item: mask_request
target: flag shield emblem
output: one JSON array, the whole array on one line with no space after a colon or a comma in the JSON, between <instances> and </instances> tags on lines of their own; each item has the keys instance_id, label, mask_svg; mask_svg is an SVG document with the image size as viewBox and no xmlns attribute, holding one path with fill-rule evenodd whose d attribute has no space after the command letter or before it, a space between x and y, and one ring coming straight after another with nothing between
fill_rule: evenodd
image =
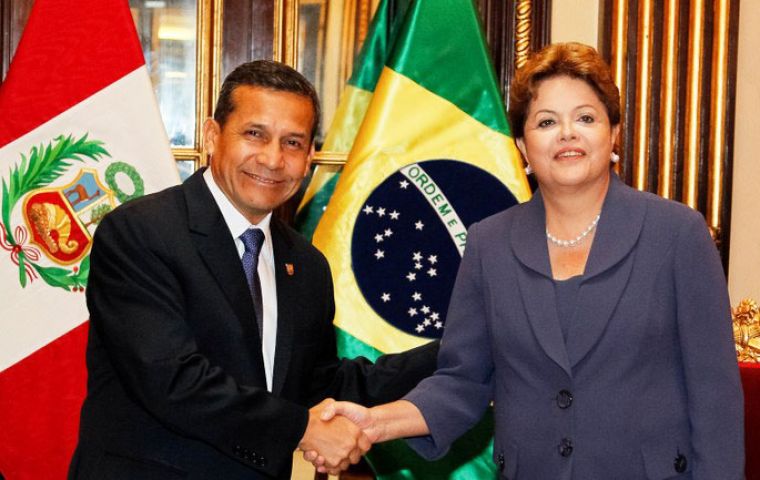
<instances>
[{"instance_id":1,"label":"flag shield emblem","mask_svg":"<svg viewBox=\"0 0 760 480\"><path fill-rule=\"evenodd\" d=\"M115 206L113 193L102 184L95 169L81 169L77 177L70 183L62 187L48 187L31 192L24 200L23 209L23 216L31 235L30 241L39 247L49 260L61 265L69 265L80 261L87 253L92 240L90 229L94 227L104 215Z\"/></svg>"}]
</instances>

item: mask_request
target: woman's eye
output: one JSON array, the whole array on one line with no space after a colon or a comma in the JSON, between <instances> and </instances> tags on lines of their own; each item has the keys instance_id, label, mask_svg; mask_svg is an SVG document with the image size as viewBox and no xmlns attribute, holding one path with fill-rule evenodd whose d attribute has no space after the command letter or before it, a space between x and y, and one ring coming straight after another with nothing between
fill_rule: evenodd
<instances>
[{"instance_id":1,"label":"woman's eye","mask_svg":"<svg viewBox=\"0 0 760 480\"><path fill-rule=\"evenodd\" d=\"M538 126L540 128L545 128L554 124L554 120L550 119L546 119L539 121Z\"/></svg>"},{"instance_id":2,"label":"woman's eye","mask_svg":"<svg viewBox=\"0 0 760 480\"><path fill-rule=\"evenodd\" d=\"M584 123L593 123L595 119L594 118L593 116L588 114L585 114L580 116L579 120Z\"/></svg>"}]
</instances>

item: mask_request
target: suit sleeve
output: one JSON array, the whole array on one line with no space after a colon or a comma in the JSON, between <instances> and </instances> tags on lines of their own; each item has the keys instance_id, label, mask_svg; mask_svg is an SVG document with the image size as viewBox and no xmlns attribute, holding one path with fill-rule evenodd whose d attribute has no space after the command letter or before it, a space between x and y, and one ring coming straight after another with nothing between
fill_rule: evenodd
<instances>
[{"instance_id":1,"label":"suit sleeve","mask_svg":"<svg viewBox=\"0 0 760 480\"><path fill-rule=\"evenodd\" d=\"M288 469L292 461L292 453L305 430L308 414L306 408L276 397L262 388L241 384L199 351L194 334L187 322L182 282L173 263L180 261L163 242L158 232L144 221L120 214L118 210L105 218L97 230L91 256L91 269L87 297L91 318L91 332L100 342L125 392L167 428L185 436L206 442L231 457L271 476Z\"/></svg>"},{"instance_id":2,"label":"suit sleeve","mask_svg":"<svg viewBox=\"0 0 760 480\"><path fill-rule=\"evenodd\" d=\"M426 459L437 459L447 452L452 442L469 430L483 415L493 397L493 361L490 336L487 324L488 313L485 300L487 288L483 280L476 223L470 230L464 256L458 272L449 307L438 360L438 369L433 376L423 381L405 397L419 408L430 431L430 436L407 439L408 444Z\"/></svg>"},{"instance_id":3,"label":"suit sleeve","mask_svg":"<svg viewBox=\"0 0 760 480\"><path fill-rule=\"evenodd\" d=\"M373 362L364 357L349 359L336 357L337 348L335 328L332 323L334 315L333 289L330 270L324 258L324 266L326 291L325 295L330 299L325 314L325 328L321 344L320 359L313 373L308 404L315 404L327 397L354 402L367 406L372 406L397 400L407 393L423 379L431 375L435 371L439 342L435 341L400 353L380 356Z\"/></svg>"},{"instance_id":4,"label":"suit sleeve","mask_svg":"<svg viewBox=\"0 0 760 480\"><path fill-rule=\"evenodd\" d=\"M688 399L693 454L692 479L697 480L717 479L738 480L743 478L744 455L743 412L743 399L733 339L730 307L723 270L715 246L706 229L703 218L694 211L679 234L675 254L675 276L679 335Z\"/></svg>"}]
</instances>

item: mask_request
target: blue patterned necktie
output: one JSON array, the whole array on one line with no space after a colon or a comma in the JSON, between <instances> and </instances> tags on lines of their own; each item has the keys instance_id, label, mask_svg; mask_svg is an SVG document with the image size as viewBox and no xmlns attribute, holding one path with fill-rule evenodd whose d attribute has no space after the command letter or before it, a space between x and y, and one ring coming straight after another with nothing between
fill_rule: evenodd
<instances>
[{"instance_id":1,"label":"blue patterned necktie","mask_svg":"<svg viewBox=\"0 0 760 480\"><path fill-rule=\"evenodd\" d=\"M261 284L257 270L259 255L265 239L264 232L257 228L247 229L240 237L245 248L242 258L242 263L250 289L260 336L262 339L263 323L263 310Z\"/></svg>"}]
</instances>

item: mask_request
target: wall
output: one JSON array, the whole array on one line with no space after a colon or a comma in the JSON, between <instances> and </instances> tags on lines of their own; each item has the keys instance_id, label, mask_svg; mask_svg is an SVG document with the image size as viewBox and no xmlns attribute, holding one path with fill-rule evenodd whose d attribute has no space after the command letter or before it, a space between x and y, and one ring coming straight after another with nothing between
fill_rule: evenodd
<instances>
[{"instance_id":1,"label":"wall","mask_svg":"<svg viewBox=\"0 0 760 480\"><path fill-rule=\"evenodd\" d=\"M598 48L600 35L599 16L601 0L556 0L552 2L551 39L552 43L574 41L582 43Z\"/></svg>"},{"instance_id":2,"label":"wall","mask_svg":"<svg viewBox=\"0 0 760 480\"><path fill-rule=\"evenodd\" d=\"M760 179L760 163L758 159L758 148L760 141L758 134L758 112L760 112L760 58L757 54L757 48L760 43L760 31L757 27L760 22L760 1L746 0L740 3L736 115L734 145L734 163L729 268L729 288L732 304L736 305L743 298L750 297L760 302L760 223L757 218L760 207L760 189L757 184Z\"/></svg>"}]
</instances>

